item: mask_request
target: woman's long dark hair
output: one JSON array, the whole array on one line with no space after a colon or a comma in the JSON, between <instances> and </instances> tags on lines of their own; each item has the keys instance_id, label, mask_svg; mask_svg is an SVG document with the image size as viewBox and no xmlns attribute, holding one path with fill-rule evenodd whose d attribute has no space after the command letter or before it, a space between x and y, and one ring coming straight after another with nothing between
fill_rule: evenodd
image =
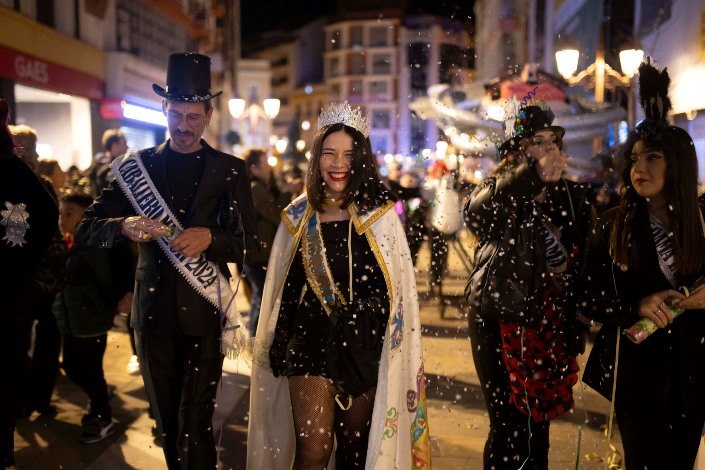
<instances>
[{"instance_id":1,"label":"woman's long dark hair","mask_svg":"<svg viewBox=\"0 0 705 470\"><path fill-rule=\"evenodd\" d=\"M309 202L315 210L322 212L325 199L325 190L320 169L320 160L322 155L323 143L329 135L339 131L343 131L352 137L353 145L351 164L351 174L342 197L342 207L346 208L354 202L357 209L363 213L380 206L388 200L395 200L395 198L381 180L376 159L371 149L370 140L357 130L341 123L337 123L321 128L315 135L311 151L306 187Z\"/></svg>"},{"instance_id":2,"label":"woman's long dark hair","mask_svg":"<svg viewBox=\"0 0 705 470\"><path fill-rule=\"evenodd\" d=\"M15 147L14 140L8 126L9 125L10 117L9 107L6 100L0 97L0 158L6 158L10 156Z\"/></svg>"},{"instance_id":3,"label":"woman's long dark hair","mask_svg":"<svg viewBox=\"0 0 705 470\"><path fill-rule=\"evenodd\" d=\"M634 268L638 267L638 240L643 237L652 237L651 231L645 232L637 228L647 226L649 214L646 199L638 195L631 181L631 156L632 150L637 141L641 140L648 150L658 150L664 153L666 164L666 170L663 194L668 204L671 236L675 257L676 271L679 277L683 278L700 273L705 265L705 245L698 198L698 162L692 139L686 131L678 127L664 125L656 132L634 132L630 134L620 153L620 178L624 191L615 218L610 237L610 249L614 262L620 265Z\"/></svg>"}]
</instances>

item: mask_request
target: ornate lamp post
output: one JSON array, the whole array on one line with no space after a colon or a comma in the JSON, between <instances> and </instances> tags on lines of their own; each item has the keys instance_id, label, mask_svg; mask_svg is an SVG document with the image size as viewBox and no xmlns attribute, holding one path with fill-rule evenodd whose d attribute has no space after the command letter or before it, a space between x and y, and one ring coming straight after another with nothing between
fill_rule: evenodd
<instances>
[{"instance_id":1,"label":"ornate lamp post","mask_svg":"<svg viewBox=\"0 0 705 470\"><path fill-rule=\"evenodd\" d=\"M639 49L629 49L621 51L619 55L622 74L610 67L604 60L604 46L600 45L597 50L595 62L576 75L579 56L579 51L575 49L558 50L555 54L559 72L571 86L580 85L589 88L595 87L595 101L603 104L605 88L611 90L621 86L627 90L628 104L627 114L629 128L633 129L635 124L634 95L631 81L643 57L643 51ZM601 151L601 135L595 141L595 153Z\"/></svg>"},{"instance_id":2,"label":"ornate lamp post","mask_svg":"<svg viewBox=\"0 0 705 470\"><path fill-rule=\"evenodd\" d=\"M253 96L250 101L247 107L244 99L234 97L229 100L228 105L231 116L235 119L240 119L249 118L250 141L250 145L258 145L257 132L258 126L260 119L268 120L272 120L278 115L280 107L280 99L269 98L262 101L262 106L258 105L256 96ZM263 146L266 144L258 144Z\"/></svg>"}]
</instances>

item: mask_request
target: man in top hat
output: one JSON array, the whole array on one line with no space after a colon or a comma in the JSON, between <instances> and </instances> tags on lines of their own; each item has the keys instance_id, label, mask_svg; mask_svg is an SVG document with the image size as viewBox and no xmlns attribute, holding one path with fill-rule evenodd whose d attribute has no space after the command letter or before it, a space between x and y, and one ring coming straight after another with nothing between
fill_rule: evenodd
<instances>
[{"instance_id":1,"label":"man in top hat","mask_svg":"<svg viewBox=\"0 0 705 470\"><path fill-rule=\"evenodd\" d=\"M76 232L77 242L105 248L130 240L138 243L139 253L131 322L135 332L139 360L151 408L155 415L169 469L214 469L217 463L212 424L217 385L221 376L223 355L234 356L239 352L237 311L232 307L227 262L242 262L247 251L258 250L255 238L256 224L247 173L243 161L213 149L201 138L212 117L213 110L210 100L222 93L211 94L210 57L194 53L180 53L169 56L166 89L153 84L154 91L162 97L163 112L167 119L170 138L161 145L117 158L111 166L115 179L86 212Z\"/></svg>"}]
</instances>

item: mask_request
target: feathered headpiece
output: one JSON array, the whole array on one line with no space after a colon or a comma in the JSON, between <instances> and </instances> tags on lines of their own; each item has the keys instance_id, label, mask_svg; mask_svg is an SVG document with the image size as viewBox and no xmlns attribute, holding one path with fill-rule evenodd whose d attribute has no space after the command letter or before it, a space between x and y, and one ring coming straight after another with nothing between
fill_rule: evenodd
<instances>
[{"instance_id":1,"label":"feathered headpiece","mask_svg":"<svg viewBox=\"0 0 705 470\"><path fill-rule=\"evenodd\" d=\"M326 109L321 111L318 120L318 129L334 124L341 123L357 130L365 137L369 137L371 126L370 122L362 113L359 107L353 109L347 101L340 103L333 103Z\"/></svg>"},{"instance_id":2,"label":"feathered headpiece","mask_svg":"<svg viewBox=\"0 0 705 470\"><path fill-rule=\"evenodd\" d=\"M670 83L670 79L666 68L659 70L653 63L651 57L647 57L646 61L642 62L638 68L639 74L639 100L645 114L645 119L637 126L636 130L642 138L650 140L658 140L661 132L669 126L667 119L668 112L671 110L671 102L668 96L668 90Z\"/></svg>"}]
</instances>

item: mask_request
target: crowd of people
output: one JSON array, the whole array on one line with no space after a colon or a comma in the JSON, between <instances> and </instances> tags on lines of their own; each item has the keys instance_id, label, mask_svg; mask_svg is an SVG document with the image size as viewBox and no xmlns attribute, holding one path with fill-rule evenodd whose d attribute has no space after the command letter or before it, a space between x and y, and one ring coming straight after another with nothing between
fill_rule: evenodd
<instances>
[{"instance_id":1,"label":"crowd of people","mask_svg":"<svg viewBox=\"0 0 705 470\"><path fill-rule=\"evenodd\" d=\"M585 352L590 327L600 325L584 374L584 382L612 402L623 444L626 469L691 469L704 423L705 353L705 222L698 194L697 159L690 135L669 123L668 74L647 60L639 67L640 101L646 117L630 135L617 157L621 189L617 206L603 211L592 186L563 179L568 156L563 150L564 128L556 125L549 105L535 97L508 100L498 167L477 186L465 183L456 170L439 161L423 184L411 173L382 177L370 143L370 121L359 108L336 102L321 111L306 168L292 164L275 174L264 148L248 148L237 158L212 148L202 137L213 115L210 58L193 52L170 55L165 86L153 85L163 104L169 138L157 147L128 152L126 136L116 128L104 132L101 151L87 170L62 171L57 162L37 156L37 132L27 125L11 126L8 104L0 98L1 253L4 264L0 288L6 302L0 320L0 372L5 380L0 390L0 450L5 468L13 468L15 420L37 413L53 416L52 392L59 367L89 398L79 440L90 445L115 433L103 360L108 333L118 312L127 315L133 352L129 370L141 374L168 469L200 469L218 466L213 430L214 404L224 360L244 354L252 363L247 457L248 469L432 468L415 264L423 241L430 247L429 292L439 292L447 269L448 247L464 224L472 236L472 266L465 291L473 358L491 423L483 455L484 469L547 469L551 421L575 408L573 390L580 373L576 357ZM242 315L234 305L229 263L235 265L249 289L250 311Z\"/></svg>"}]
</instances>

